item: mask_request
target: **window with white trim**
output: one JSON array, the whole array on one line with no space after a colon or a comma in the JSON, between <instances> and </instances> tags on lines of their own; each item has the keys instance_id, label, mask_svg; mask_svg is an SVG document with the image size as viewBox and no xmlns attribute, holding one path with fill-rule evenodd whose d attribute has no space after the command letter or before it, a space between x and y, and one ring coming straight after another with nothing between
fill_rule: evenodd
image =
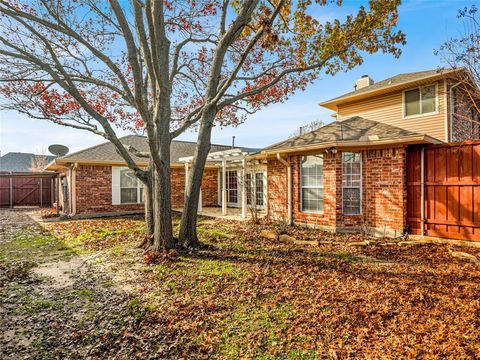
<instances>
[{"instance_id":1,"label":"window with white trim","mask_svg":"<svg viewBox=\"0 0 480 360\"><path fill-rule=\"evenodd\" d=\"M307 212L322 212L324 204L323 173L323 155L309 155L307 156L302 156L301 161L301 210Z\"/></svg>"},{"instance_id":2,"label":"window with white trim","mask_svg":"<svg viewBox=\"0 0 480 360\"><path fill-rule=\"evenodd\" d=\"M357 215L361 214L361 205L362 178L361 174L362 164L361 154L359 153L344 152L342 155L342 184L343 206L343 214L348 215Z\"/></svg>"},{"instance_id":3,"label":"window with white trim","mask_svg":"<svg viewBox=\"0 0 480 360\"><path fill-rule=\"evenodd\" d=\"M143 203L143 185L139 179L135 175L134 171L128 168L120 169L120 204L137 203Z\"/></svg>"},{"instance_id":4,"label":"window with white trim","mask_svg":"<svg viewBox=\"0 0 480 360\"><path fill-rule=\"evenodd\" d=\"M437 104L436 103L436 85L431 85L427 86L421 87L414 89L405 91L404 94L405 108L404 112L406 117L411 116L431 113L435 113Z\"/></svg>"}]
</instances>

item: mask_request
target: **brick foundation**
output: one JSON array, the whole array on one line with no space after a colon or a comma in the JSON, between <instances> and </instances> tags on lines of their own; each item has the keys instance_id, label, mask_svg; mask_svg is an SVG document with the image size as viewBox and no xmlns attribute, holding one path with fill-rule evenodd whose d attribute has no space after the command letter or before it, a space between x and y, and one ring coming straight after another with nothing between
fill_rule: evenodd
<instances>
[{"instance_id":1,"label":"brick foundation","mask_svg":"<svg viewBox=\"0 0 480 360\"><path fill-rule=\"evenodd\" d=\"M138 211L140 212L144 210L144 204L134 204L112 205L112 168L109 166L85 165L80 165L76 170L76 214L124 212ZM218 205L218 184L217 169L206 169L204 175L202 185L202 200L203 206L214 206ZM185 175L183 168L171 168L172 194L172 208L182 208L184 201Z\"/></svg>"},{"instance_id":2,"label":"brick foundation","mask_svg":"<svg viewBox=\"0 0 480 360\"><path fill-rule=\"evenodd\" d=\"M338 150L337 154L324 153L324 208L322 213L301 212L300 199L300 162L301 156L293 156L289 158L292 169L292 215L294 223L301 225L311 226L334 231L358 231L365 228L376 235L399 236L403 231L406 225L406 149L402 147L362 151L362 215L343 215L342 206L342 152ZM285 167L276 160L268 161L268 208L270 219L277 219L281 216L287 219L287 172Z\"/></svg>"}]
</instances>

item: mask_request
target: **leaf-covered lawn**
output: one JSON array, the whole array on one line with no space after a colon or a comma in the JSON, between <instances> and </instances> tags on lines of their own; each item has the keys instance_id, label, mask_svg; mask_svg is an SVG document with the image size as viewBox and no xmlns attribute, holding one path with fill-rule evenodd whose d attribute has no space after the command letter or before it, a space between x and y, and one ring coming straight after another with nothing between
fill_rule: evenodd
<instances>
[{"instance_id":1,"label":"leaf-covered lawn","mask_svg":"<svg viewBox=\"0 0 480 360\"><path fill-rule=\"evenodd\" d=\"M87 325L80 326L81 335L73 330L63 338L81 356L131 358L261 358L269 359L364 358L480 358L480 265L453 259L445 245L401 246L380 246L352 247L347 242L362 240L360 236L334 235L308 229L291 229L290 234L299 239L332 240L340 243L310 246L264 239L259 234L265 227L201 218L199 233L203 242L209 245L205 250L189 254L182 254L154 265L145 263L143 251L135 247L143 238L143 221L134 219L97 219L44 224L52 237L80 256L87 257L92 264L91 276L108 276L113 288L124 296L122 313L127 321L101 321L102 313L100 309L83 320ZM76 297L90 303L103 298L87 288L77 290ZM479 249L460 249L479 256ZM34 305L55 309L49 302Z\"/></svg>"}]
</instances>

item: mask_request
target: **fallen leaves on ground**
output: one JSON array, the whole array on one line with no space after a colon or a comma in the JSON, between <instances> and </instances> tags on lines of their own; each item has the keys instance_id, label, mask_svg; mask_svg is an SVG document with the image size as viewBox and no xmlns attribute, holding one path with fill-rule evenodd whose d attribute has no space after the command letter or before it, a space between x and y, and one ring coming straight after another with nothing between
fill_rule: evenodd
<instances>
[{"instance_id":1,"label":"fallen leaves on ground","mask_svg":"<svg viewBox=\"0 0 480 360\"><path fill-rule=\"evenodd\" d=\"M261 238L260 233L267 225L256 226L204 218L200 220L198 232L203 242L209 245L204 249L153 264L144 261L144 250L135 247L143 238L143 221L138 218L70 221L44 224L48 230L68 246L80 252L86 250L90 258L89 273L76 278L76 286L63 295L75 304L69 307L68 302L61 302L62 312L72 316L80 311L82 322L69 320L57 325L60 338L40 337L43 350L51 344L72 358L89 356L93 358L270 358L312 359L319 358L480 358L480 266L451 258L446 245L398 246L381 246L351 247L348 242L365 240L361 235L335 235L312 229L290 228L288 234L300 240L314 240L322 242L315 247ZM55 308L46 301L30 307L47 317ZM87 306L95 309L94 315L84 316ZM85 288L95 294L90 296L77 291ZM100 280L112 283L108 288L99 286ZM479 256L478 249L460 249ZM81 303L87 297L89 306Z\"/></svg>"}]
</instances>

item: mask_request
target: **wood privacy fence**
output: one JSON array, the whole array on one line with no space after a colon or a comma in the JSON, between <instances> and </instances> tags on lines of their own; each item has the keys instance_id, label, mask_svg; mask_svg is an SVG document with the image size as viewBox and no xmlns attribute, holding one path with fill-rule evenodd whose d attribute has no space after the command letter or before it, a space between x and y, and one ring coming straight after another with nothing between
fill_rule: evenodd
<instances>
[{"instance_id":1,"label":"wood privacy fence","mask_svg":"<svg viewBox=\"0 0 480 360\"><path fill-rule=\"evenodd\" d=\"M407 220L411 233L421 235L423 230L423 235L466 240L473 240L480 241L480 141L469 141L467 142L424 146L426 147L411 147L407 154Z\"/></svg>"},{"instance_id":2,"label":"wood privacy fence","mask_svg":"<svg viewBox=\"0 0 480 360\"><path fill-rule=\"evenodd\" d=\"M13 173L11 174L0 174L0 207L29 206L38 206L43 207L52 206L53 202L54 188L54 174L35 174Z\"/></svg>"}]
</instances>

